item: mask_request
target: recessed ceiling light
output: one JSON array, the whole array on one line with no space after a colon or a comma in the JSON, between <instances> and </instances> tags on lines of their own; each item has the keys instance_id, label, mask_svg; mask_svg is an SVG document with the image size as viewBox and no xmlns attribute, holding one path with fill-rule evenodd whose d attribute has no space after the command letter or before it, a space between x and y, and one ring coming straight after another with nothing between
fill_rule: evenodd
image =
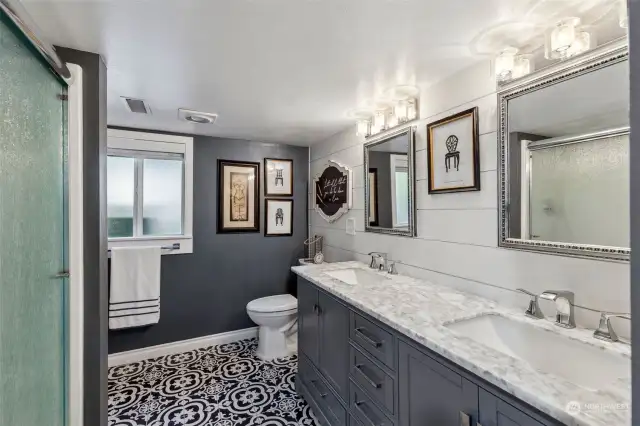
<instances>
[{"instance_id":1,"label":"recessed ceiling light","mask_svg":"<svg viewBox=\"0 0 640 426\"><path fill-rule=\"evenodd\" d=\"M217 119L217 114L197 111L180 108L178 111L178 117L183 120L199 124L213 124Z\"/></svg>"}]
</instances>

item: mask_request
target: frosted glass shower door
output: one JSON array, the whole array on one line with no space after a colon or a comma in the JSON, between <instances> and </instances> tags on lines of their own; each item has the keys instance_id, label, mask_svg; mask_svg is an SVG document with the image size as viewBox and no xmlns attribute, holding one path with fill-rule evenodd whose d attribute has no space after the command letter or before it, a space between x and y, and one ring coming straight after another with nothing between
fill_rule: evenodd
<instances>
[{"instance_id":1,"label":"frosted glass shower door","mask_svg":"<svg viewBox=\"0 0 640 426\"><path fill-rule=\"evenodd\" d=\"M61 426L65 425L66 351L66 279L63 273L66 269L66 103L61 100L67 89L39 60L26 45L24 40L10 29L4 19L0 19L0 426Z\"/></svg>"}]
</instances>

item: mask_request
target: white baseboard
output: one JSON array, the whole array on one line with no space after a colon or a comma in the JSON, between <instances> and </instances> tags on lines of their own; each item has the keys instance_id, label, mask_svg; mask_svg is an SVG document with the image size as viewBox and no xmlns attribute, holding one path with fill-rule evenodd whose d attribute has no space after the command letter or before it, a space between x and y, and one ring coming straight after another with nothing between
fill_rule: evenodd
<instances>
[{"instance_id":1,"label":"white baseboard","mask_svg":"<svg viewBox=\"0 0 640 426\"><path fill-rule=\"evenodd\" d=\"M116 353L108 355L108 366L112 367L158 357L175 354L201 348L223 344L251 338L257 337L258 333L258 327L253 327L206 336L144 348L123 352Z\"/></svg>"}]
</instances>

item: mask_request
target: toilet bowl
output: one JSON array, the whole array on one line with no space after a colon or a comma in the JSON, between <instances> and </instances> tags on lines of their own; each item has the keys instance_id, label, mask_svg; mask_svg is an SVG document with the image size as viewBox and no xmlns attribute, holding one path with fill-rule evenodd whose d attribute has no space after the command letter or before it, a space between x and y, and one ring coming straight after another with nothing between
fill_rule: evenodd
<instances>
[{"instance_id":1,"label":"toilet bowl","mask_svg":"<svg viewBox=\"0 0 640 426\"><path fill-rule=\"evenodd\" d=\"M293 345L287 345L288 337L296 332L297 316L297 299L290 295L284 294L260 298L252 301L247 304L247 312L250 318L259 326L257 356L264 360L270 360L291 355L295 348Z\"/></svg>"}]
</instances>

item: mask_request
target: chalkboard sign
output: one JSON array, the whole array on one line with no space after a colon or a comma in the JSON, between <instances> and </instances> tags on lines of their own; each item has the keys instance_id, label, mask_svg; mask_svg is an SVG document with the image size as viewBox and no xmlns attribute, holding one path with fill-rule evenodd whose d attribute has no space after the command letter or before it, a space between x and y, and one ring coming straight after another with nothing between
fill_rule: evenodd
<instances>
[{"instance_id":1,"label":"chalkboard sign","mask_svg":"<svg viewBox=\"0 0 640 426\"><path fill-rule=\"evenodd\" d=\"M328 162L321 174L317 175L314 180L314 202L316 211L328 222L333 222L349 210L351 206L351 171L347 168L333 161Z\"/></svg>"}]
</instances>

